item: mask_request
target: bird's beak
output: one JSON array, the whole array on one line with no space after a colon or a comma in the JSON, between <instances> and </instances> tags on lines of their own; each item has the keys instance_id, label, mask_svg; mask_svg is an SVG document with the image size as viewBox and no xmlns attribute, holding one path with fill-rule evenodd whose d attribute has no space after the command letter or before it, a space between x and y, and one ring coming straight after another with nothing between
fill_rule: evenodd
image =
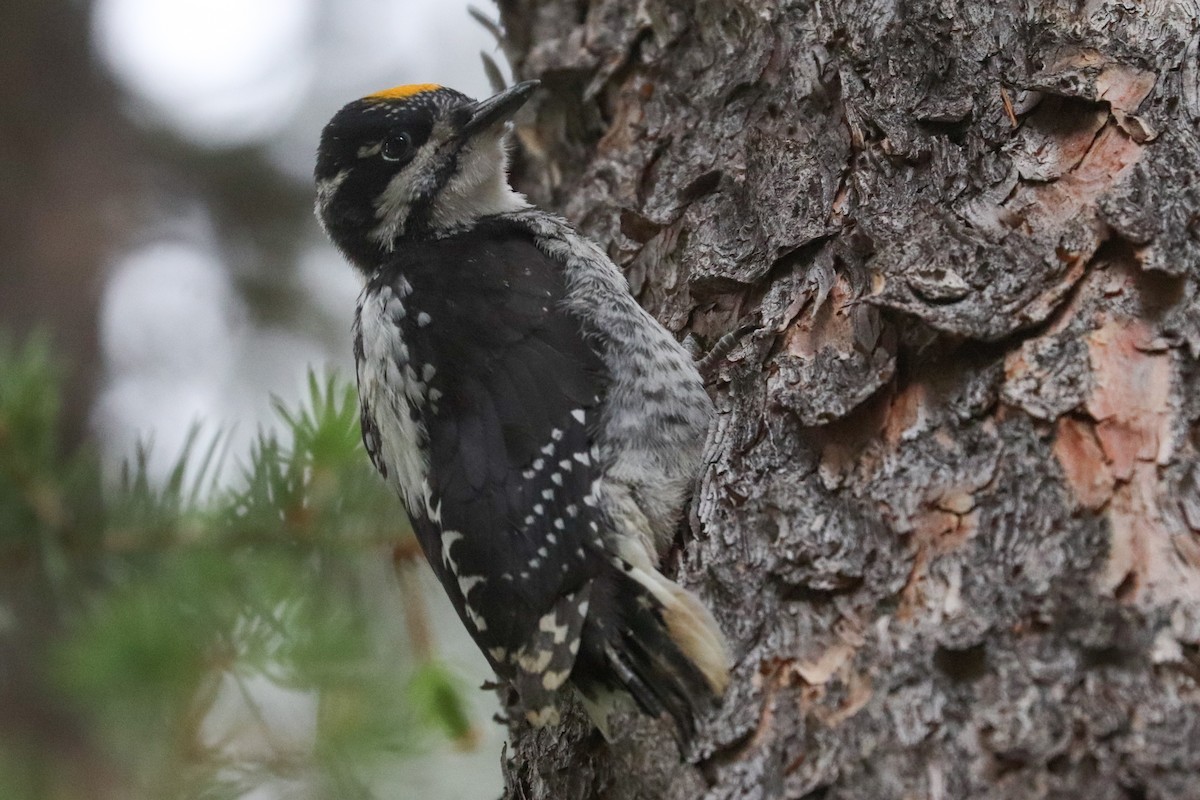
<instances>
[{"instance_id":1,"label":"bird's beak","mask_svg":"<svg viewBox=\"0 0 1200 800\"><path fill-rule=\"evenodd\" d=\"M468 136L511 118L524 104L540 84L536 79L519 83L491 97L466 106L465 110L469 115L460 132L461 136Z\"/></svg>"}]
</instances>

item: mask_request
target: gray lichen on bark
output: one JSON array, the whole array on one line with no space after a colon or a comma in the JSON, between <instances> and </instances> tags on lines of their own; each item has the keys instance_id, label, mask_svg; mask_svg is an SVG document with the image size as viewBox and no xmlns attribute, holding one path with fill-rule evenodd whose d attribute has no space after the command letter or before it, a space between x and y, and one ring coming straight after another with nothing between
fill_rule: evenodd
<instances>
[{"instance_id":1,"label":"gray lichen on bark","mask_svg":"<svg viewBox=\"0 0 1200 800\"><path fill-rule=\"evenodd\" d=\"M671 329L713 339L752 318L756 326L728 356L710 385L719 413L673 570L710 603L737 656L734 685L689 762L682 763L660 725L632 715L614 744L604 743L575 709L555 730L515 729L507 769L509 798L876 798L1200 798L1200 188L1200 7L1190 2L923 0L764 2L637 0L501 0L507 54L521 78L542 78L546 95L520 132L522 186L540 205L562 211L609 250L643 303Z\"/></svg>"}]
</instances>

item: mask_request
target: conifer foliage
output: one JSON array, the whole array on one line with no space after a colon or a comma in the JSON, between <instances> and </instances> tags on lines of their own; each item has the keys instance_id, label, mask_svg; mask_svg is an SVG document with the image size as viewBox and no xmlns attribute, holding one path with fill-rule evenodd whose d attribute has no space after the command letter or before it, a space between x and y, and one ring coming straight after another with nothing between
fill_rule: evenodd
<instances>
[{"instance_id":1,"label":"conifer foliage","mask_svg":"<svg viewBox=\"0 0 1200 800\"><path fill-rule=\"evenodd\" d=\"M247 454L229 453L227 436L201 437L198 427L165 481L150 480L147 448L140 449L114 486L105 486L94 450L63 453L58 440L61 370L54 365L46 342L36 339L20 347L0 342L0 776L0 796L7 798L146 797L237 797L263 782L281 782L308 797L371 797L373 768L426 745L436 728L458 740L470 735L470 720L452 674L431 654L419 609L403 608L409 637L380 635L397 620L379 620L380 594L400 609L396 587L371 584L367 565L414 552L405 516L362 452L354 390L342 380L309 378L309 401L296 409L277 402L278 432L260 431Z\"/></svg>"}]
</instances>

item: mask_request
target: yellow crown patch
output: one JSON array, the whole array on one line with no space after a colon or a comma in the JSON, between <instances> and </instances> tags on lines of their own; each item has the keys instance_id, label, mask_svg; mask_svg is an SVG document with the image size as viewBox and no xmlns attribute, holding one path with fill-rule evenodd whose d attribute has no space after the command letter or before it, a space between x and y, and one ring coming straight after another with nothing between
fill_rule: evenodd
<instances>
[{"instance_id":1,"label":"yellow crown patch","mask_svg":"<svg viewBox=\"0 0 1200 800\"><path fill-rule=\"evenodd\" d=\"M400 100L408 98L424 92L434 91L442 88L440 85L427 83L425 84L414 84L398 86L387 89L368 95L363 99L372 100Z\"/></svg>"}]
</instances>

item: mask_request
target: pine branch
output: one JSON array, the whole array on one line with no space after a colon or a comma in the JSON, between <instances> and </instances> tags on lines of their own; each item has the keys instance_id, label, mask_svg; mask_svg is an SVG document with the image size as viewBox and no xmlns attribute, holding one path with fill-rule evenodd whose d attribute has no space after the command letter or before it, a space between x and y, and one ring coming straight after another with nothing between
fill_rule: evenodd
<instances>
[{"instance_id":1,"label":"pine branch","mask_svg":"<svg viewBox=\"0 0 1200 800\"><path fill-rule=\"evenodd\" d=\"M275 399L279 431L261 430L246 454L231 453L227 434L205 437L197 426L164 479L156 482L148 471L150 445L139 446L115 487L102 491L99 461L91 449L64 455L58 446L58 375L45 342L34 340L19 349L0 341L0 571L1 651L18 650L22 674L46 696L59 697L88 747L107 754L119 787L112 796L230 796L263 781L303 781L342 796L368 795L372 763L417 749L418 743L440 728L462 744L471 728L457 680L438 662L431 637L424 637L417 658L399 664L377 658L360 569L364 556L412 546L411 534L395 499L374 473L361 446L354 390L336 377L309 377L309 398L297 407ZM0 745L0 763L21 765L14 787L44 785L50 775L67 775L53 730L36 731L43 757L27 762ZM429 630L419 598L409 593L404 611L414 628ZM0 732L29 736L10 715L0 714ZM235 486L222 489L219 476L232 464L241 465ZM55 796L96 797L83 780ZM5 797L34 796L14 790Z\"/></svg>"}]
</instances>

